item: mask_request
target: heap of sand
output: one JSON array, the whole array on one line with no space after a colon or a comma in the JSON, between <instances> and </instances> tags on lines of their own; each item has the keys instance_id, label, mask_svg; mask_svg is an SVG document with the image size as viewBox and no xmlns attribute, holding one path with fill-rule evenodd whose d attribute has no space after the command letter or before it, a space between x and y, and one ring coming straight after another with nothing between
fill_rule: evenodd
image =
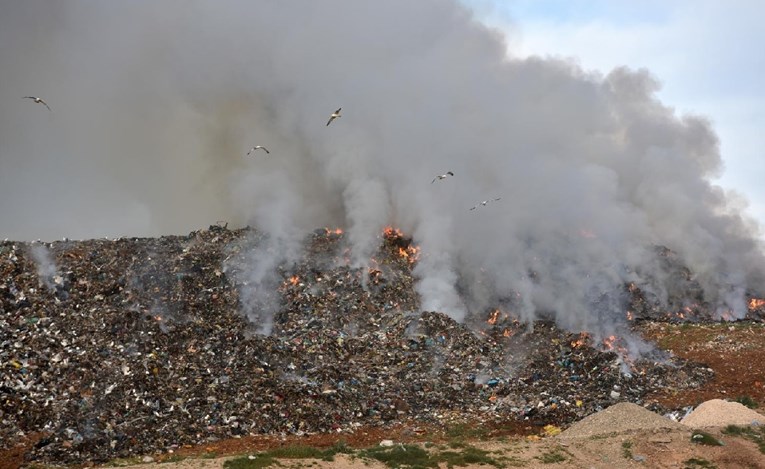
<instances>
[{"instance_id":1,"label":"heap of sand","mask_svg":"<svg viewBox=\"0 0 765 469\"><path fill-rule=\"evenodd\" d=\"M560 434L558 438L586 438L594 436L643 430L681 430L688 431L688 428L680 424L633 403L621 402L587 417L574 424Z\"/></svg>"},{"instance_id":2,"label":"heap of sand","mask_svg":"<svg viewBox=\"0 0 765 469\"><path fill-rule=\"evenodd\" d=\"M692 428L715 427L724 427L728 425L751 425L755 424L760 425L765 424L765 416L739 403L726 401L719 399L712 399L701 404L688 415L680 421L682 424Z\"/></svg>"}]
</instances>

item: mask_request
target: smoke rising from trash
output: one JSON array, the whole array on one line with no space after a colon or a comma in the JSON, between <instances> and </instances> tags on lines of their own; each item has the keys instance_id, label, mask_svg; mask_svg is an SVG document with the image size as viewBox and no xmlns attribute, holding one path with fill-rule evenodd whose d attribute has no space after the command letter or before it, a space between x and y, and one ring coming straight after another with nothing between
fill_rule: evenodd
<instances>
[{"instance_id":1,"label":"smoke rising from trash","mask_svg":"<svg viewBox=\"0 0 765 469\"><path fill-rule=\"evenodd\" d=\"M56 264L47 248L41 244L33 244L30 249L31 256L34 261L40 285L46 287L50 290L55 290L55 285L61 281L56 282L57 272Z\"/></svg>"},{"instance_id":2,"label":"smoke rising from trash","mask_svg":"<svg viewBox=\"0 0 765 469\"><path fill-rule=\"evenodd\" d=\"M758 229L710 179L722 170L717 138L707 118L679 114L655 97L660 84L648 71L620 68L603 73L583 70L569 61L550 58L514 59L499 33L478 23L465 8L453 1L387 2L253 2L5 3L0 18L0 88L5 103L0 112L0 196L15 203L0 208L8 237L134 235L173 232L222 219L255 226L268 238L253 255L247 282L261 290L272 287L274 268L298 256L301 238L318 226L344 227L355 267L364 267L380 241L381 229L391 224L411 236L422 252L415 269L423 310L438 310L462 320L468 313L499 306L526 320L547 316L570 329L608 332L624 320L623 285L635 284L666 306L680 288L655 252L662 245L682 259L704 295L686 300L708 303L718 316L742 317L746 311L745 296L763 285L763 255L756 239ZM19 97L32 93L45 97L53 112ZM256 145L267 146L271 153L245 153ZM327 118L341 106L343 115L327 125ZM448 171L455 175L431 182Z\"/></svg>"}]
</instances>

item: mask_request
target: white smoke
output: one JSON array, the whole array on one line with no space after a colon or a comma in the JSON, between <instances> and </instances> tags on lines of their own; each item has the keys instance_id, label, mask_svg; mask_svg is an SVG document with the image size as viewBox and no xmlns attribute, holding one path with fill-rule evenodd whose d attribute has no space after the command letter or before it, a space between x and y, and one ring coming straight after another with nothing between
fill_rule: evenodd
<instances>
[{"instance_id":1,"label":"white smoke","mask_svg":"<svg viewBox=\"0 0 765 469\"><path fill-rule=\"evenodd\" d=\"M57 273L57 267L54 260L46 246L38 243L33 243L30 248L30 254L35 264L40 285L47 287L50 291L55 291L57 284L62 284L63 279Z\"/></svg>"},{"instance_id":2,"label":"white smoke","mask_svg":"<svg viewBox=\"0 0 765 469\"><path fill-rule=\"evenodd\" d=\"M225 218L240 224L251 223L268 235L267 254L258 254L249 282L263 290L268 270L293 257L300 238L318 226L345 226L356 266L363 266L377 244L381 228L389 223L412 235L423 251L415 272L424 309L444 311L459 319L469 312L509 300L515 313L526 320L547 314L569 329L599 330L624 315L620 286L630 281L665 298L672 289L654 257L654 246L668 246L693 271L713 309L740 317L745 313L744 293L761 288L763 259L755 227L709 179L722 171L717 138L706 118L678 114L655 98L659 83L645 70L616 69L607 73L588 72L564 60L508 57L502 36L475 21L468 10L451 0L305 2L185 1L105 3L32 1L4 4L0 22L0 86L6 101L34 92L45 97L55 111L49 117L20 99L0 111L0 196L25 192L24 183L34 179L51 198L72 188L72 181L91 180L47 207L43 195L2 210L3 220L16 219L27 210L50 211L61 224L49 231L70 230L69 219L94 233L106 226L166 232ZM255 144L266 145L272 154L244 155ZM328 115L340 106L344 115L327 126ZM448 171L456 175L431 185L432 177ZM502 199L471 211L477 200ZM16 221L15 234L36 227Z\"/></svg>"}]
</instances>

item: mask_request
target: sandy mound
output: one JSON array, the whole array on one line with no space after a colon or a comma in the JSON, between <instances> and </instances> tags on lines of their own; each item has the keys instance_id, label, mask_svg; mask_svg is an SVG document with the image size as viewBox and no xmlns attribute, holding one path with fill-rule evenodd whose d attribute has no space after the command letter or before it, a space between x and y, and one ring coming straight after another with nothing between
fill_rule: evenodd
<instances>
[{"instance_id":1,"label":"sandy mound","mask_svg":"<svg viewBox=\"0 0 765 469\"><path fill-rule=\"evenodd\" d=\"M737 402L730 402L718 399L714 399L705 402L700 405L691 413L682 419L681 423L687 426L696 428L701 427L723 427L729 425L752 425L755 421L759 424L765 424L765 416Z\"/></svg>"},{"instance_id":2,"label":"sandy mound","mask_svg":"<svg viewBox=\"0 0 765 469\"><path fill-rule=\"evenodd\" d=\"M603 435L637 430L668 429L685 429L682 425L648 410L636 404L623 402L616 404L604 410L589 416L574 424L558 436L562 438L585 438L597 435Z\"/></svg>"}]
</instances>

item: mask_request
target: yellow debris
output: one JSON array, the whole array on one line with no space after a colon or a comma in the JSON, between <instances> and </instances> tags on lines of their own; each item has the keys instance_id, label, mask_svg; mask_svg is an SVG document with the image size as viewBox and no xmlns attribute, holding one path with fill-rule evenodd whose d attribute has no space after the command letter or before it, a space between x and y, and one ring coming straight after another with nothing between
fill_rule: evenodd
<instances>
[{"instance_id":1,"label":"yellow debris","mask_svg":"<svg viewBox=\"0 0 765 469\"><path fill-rule=\"evenodd\" d=\"M543 431L544 435L549 437L557 435L561 433L561 428L551 424L549 424L543 427Z\"/></svg>"}]
</instances>

